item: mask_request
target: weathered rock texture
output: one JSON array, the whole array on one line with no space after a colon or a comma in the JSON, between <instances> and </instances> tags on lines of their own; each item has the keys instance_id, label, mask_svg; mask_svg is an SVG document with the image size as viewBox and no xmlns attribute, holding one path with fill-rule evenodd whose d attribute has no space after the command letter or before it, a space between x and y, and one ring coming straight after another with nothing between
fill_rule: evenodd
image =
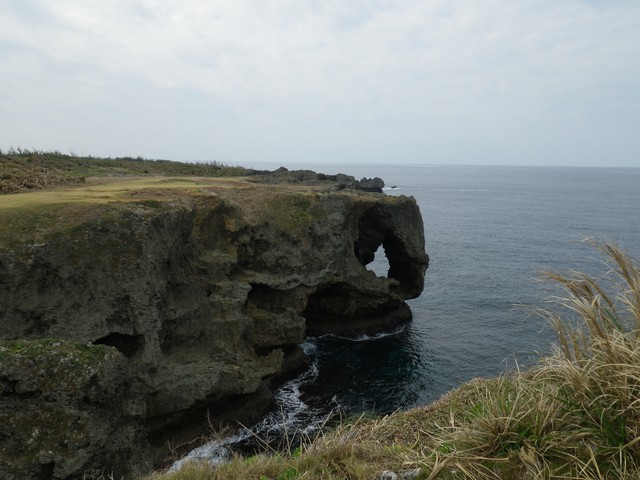
<instances>
[{"instance_id":1,"label":"weathered rock texture","mask_svg":"<svg viewBox=\"0 0 640 480\"><path fill-rule=\"evenodd\" d=\"M46 217L62 219L44 233L35 226L32 241L0 240L0 338L7 340L0 343L0 478L81 478L85 472L105 472L120 475L148 467L166 453L166 447L203 432L208 416L212 422L259 413L270 404L269 382L281 373L284 359L306 335L331 331L359 331L389 327L411 315L403 300L420 295L427 263L421 215L413 198L312 187L281 186L239 181L231 187L204 185L196 190L134 191L126 202L47 206ZM390 263L389 278L379 278L365 267L382 244ZM251 405L241 412L237 405Z\"/></svg>"},{"instance_id":2,"label":"weathered rock texture","mask_svg":"<svg viewBox=\"0 0 640 480\"><path fill-rule=\"evenodd\" d=\"M78 345L56 340L0 341L0 392L2 396L0 412L0 479L33 479L72 478L97 478L108 470L116 479L130 473L133 464L148 468L150 462L148 445L143 426L145 409L144 398L131 390L126 359L113 348L96 345Z\"/></svg>"}]
</instances>

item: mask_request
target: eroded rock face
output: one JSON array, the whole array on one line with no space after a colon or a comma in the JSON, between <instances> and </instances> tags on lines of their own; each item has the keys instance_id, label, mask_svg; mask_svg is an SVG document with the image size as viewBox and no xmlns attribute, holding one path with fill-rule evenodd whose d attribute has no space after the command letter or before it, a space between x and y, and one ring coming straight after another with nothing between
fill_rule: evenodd
<instances>
[{"instance_id":1,"label":"eroded rock face","mask_svg":"<svg viewBox=\"0 0 640 480\"><path fill-rule=\"evenodd\" d=\"M84 475L97 478L108 470L118 478L131 472L131 464L145 470L151 466L144 429L145 405L143 397L131 389L137 388L128 380L126 360L116 349L101 346L72 344L56 340L0 341L0 391L1 397L0 420L0 479L31 479L74 478Z\"/></svg>"},{"instance_id":2,"label":"eroded rock face","mask_svg":"<svg viewBox=\"0 0 640 480\"><path fill-rule=\"evenodd\" d=\"M94 345L110 359L94 367L94 373L74 387L74 397L84 398L92 387L98 389L102 398L127 394L127 410L117 415L94 406L92 401L61 400L53 394L21 396L23 409L42 409L42 405L68 412L71 424L105 423L105 433L127 425L127 441L136 441L137 447L119 448L130 466L144 468L144 454L155 461L165 454L168 441L174 445L202 433L208 417L210 421L258 416L270 405L269 382L281 373L286 354L307 335L331 331L356 332L386 328L411 317L404 300L421 294L427 262L420 212L413 198L306 188L284 189L246 183L245 187L230 190L208 191L200 195L176 195L165 200L96 205L73 229L53 233L39 243L0 249L0 338L7 340L49 338L75 345ZM81 478L84 471L119 471L106 453L73 465L64 459L74 444L68 441L49 445L44 440L34 459L53 478ZM42 391L42 387L27 387L29 368L2 360L0 385L5 385L0 406L0 415L8 416L16 406L16 391ZM391 264L388 278L381 278L365 268L381 244ZM63 360L51 353L39 353L52 370ZM92 439L86 443L102 449L102 440ZM0 444L15 441L0 432Z\"/></svg>"}]
</instances>

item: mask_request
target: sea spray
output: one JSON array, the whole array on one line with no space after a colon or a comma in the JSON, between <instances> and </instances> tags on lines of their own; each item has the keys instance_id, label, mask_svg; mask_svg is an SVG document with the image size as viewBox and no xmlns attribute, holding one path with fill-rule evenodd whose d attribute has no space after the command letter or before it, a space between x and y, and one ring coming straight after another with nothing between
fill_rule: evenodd
<instances>
[{"instance_id":1,"label":"sea spray","mask_svg":"<svg viewBox=\"0 0 640 480\"><path fill-rule=\"evenodd\" d=\"M243 427L233 434L220 439L212 440L193 450L172 465L169 471L177 471L189 461L207 461L213 466L228 462L234 453L250 454L261 450L282 451L288 448L295 448L302 441L314 437L340 407L334 403L328 410L315 408L306 403L303 399L302 385L313 383L318 377L318 361L314 361L306 371L295 378L285 383L274 392L275 408L254 425L250 427ZM305 342L301 346L307 355L312 355L316 348L313 342Z\"/></svg>"}]
</instances>

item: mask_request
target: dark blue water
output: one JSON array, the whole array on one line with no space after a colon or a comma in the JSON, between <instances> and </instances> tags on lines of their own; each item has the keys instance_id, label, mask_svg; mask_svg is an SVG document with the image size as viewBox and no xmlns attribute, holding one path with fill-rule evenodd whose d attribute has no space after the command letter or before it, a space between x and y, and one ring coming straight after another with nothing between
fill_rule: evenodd
<instances>
[{"instance_id":1,"label":"dark blue water","mask_svg":"<svg viewBox=\"0 0 640 480\"><path fill-rule=\"evenodd\" d=\"M338 402L354 409L375 406L385 413L395 408L430 402L452 388L476 376L495 376L517 362L525 367L540 353L548 353L554 338L544 321L531 313L529 307L541 305L549 293L549 285L538 281L540 271L574 268L598 271L597 251L581 242L586 237L610 238L636 257L640 254L640 169L516 168L510 167L371 167L354 169L353 174L379 176L400 189L390 193L414 195L423 213L427 250L431 259L423 295L410 303L415 319L407 331L398 336L345 348L341 340L334 346L348 361L347 369L357 371L338 393ZM337 362L327 344L326 355ZM379 353L379 361L371 361Z\"/></svg>"},{"instance_id":2,"label":"dark blue water","mask_svg":"<svg viewBox=\"0 0 640 480\"><path fill-rule=\"evenodd\" d=\"M544 321L530 312L532 307L541 306L551 292L551 284L539 282L540 271L575 269L596 273L601 270L599 253L581 241L588 237L613 240L635 258L640 257L640 169L428 166L332 165L285 165L289 168L309 168L326 173L346 173L360 178L378 176L397 189L385 191L388 195L413 195L421 208L430 263L423 294L410 303L415 318L407 328L386 336L354 340L328 336L310 340L303 346L314 360L313 370L285 387L279 394L280 408L258 426L257 431L268 432L309 426L333 409L348 415L367 412L385 413L430 402L456 386L475 377L495 376L509 368L529 366L540 355L550 352L554 337ZM377 257L372 268L385 271L386 259Z\"/></svg>"}]
</instances>

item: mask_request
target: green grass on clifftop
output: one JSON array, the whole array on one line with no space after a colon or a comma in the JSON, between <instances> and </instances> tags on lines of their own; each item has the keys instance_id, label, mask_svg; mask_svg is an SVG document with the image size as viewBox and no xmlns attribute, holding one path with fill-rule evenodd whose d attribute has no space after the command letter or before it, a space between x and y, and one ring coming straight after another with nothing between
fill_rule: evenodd
<instances>
[{"instance_id":1,"label":"green grass on clifftop","mask_svg":"<svg viewBox=\"0 0 640 480\"><path fill-rule=\"evenodd\" d=\"M347 422L290 454L263 454L248 458L236 458L230 463L216 468L194 463L175 473L155 473L146 480L250 480L326 479L331 480L376 480L387 470L399 475L385 478L455 479L640 479L640 266L613 245L600 244L608 262L607 269L600 279L576 272L547 275L563 287L565 294L557 298L554 310L565 311L561 314L543 310L539 311L554 325L559 340L557 350L530 370L493 379L475 380L453 391L434 404L380 418Z\"/></svg>"},{"instance_id":2,"label":"green grass on clifftop","mask_svg":"<svg viewBox=\"0 0 640 480\"><path fill-rule=\"evenodd\" d=\"M242 175L246 173L246 169L239 167L230 167L217 162L195 163L187 163L163 160L150 160L139 157L109 158L84 157L53 152L17 149L7 152L0 151L0 194L51 188L56 186L82 184L87 177L102 176L132 176L151 175L217 177Z\"/></svg>"},{"instance_id":3,"label":"green grass on clifftop","mask_svg":"<svg viewBox=\"0 0 640 480\"><path fill-rule=\"evenodd\" d=\"M218 189L233 188L234 181L230 179L204 179L153 177L119 177L111 179L100 178L98 182L88 182L80 186L74 185L47 190L29 191L10 195L0 196L0 248L13 248L45 241L53 235L67 234L75 228L93 218L113 216L117 218L116 211L126 208L126 204L143 206L152 204L159 208L161 204L198 194L201 189L213 185Z\"/></svg>"}]
</instances>

